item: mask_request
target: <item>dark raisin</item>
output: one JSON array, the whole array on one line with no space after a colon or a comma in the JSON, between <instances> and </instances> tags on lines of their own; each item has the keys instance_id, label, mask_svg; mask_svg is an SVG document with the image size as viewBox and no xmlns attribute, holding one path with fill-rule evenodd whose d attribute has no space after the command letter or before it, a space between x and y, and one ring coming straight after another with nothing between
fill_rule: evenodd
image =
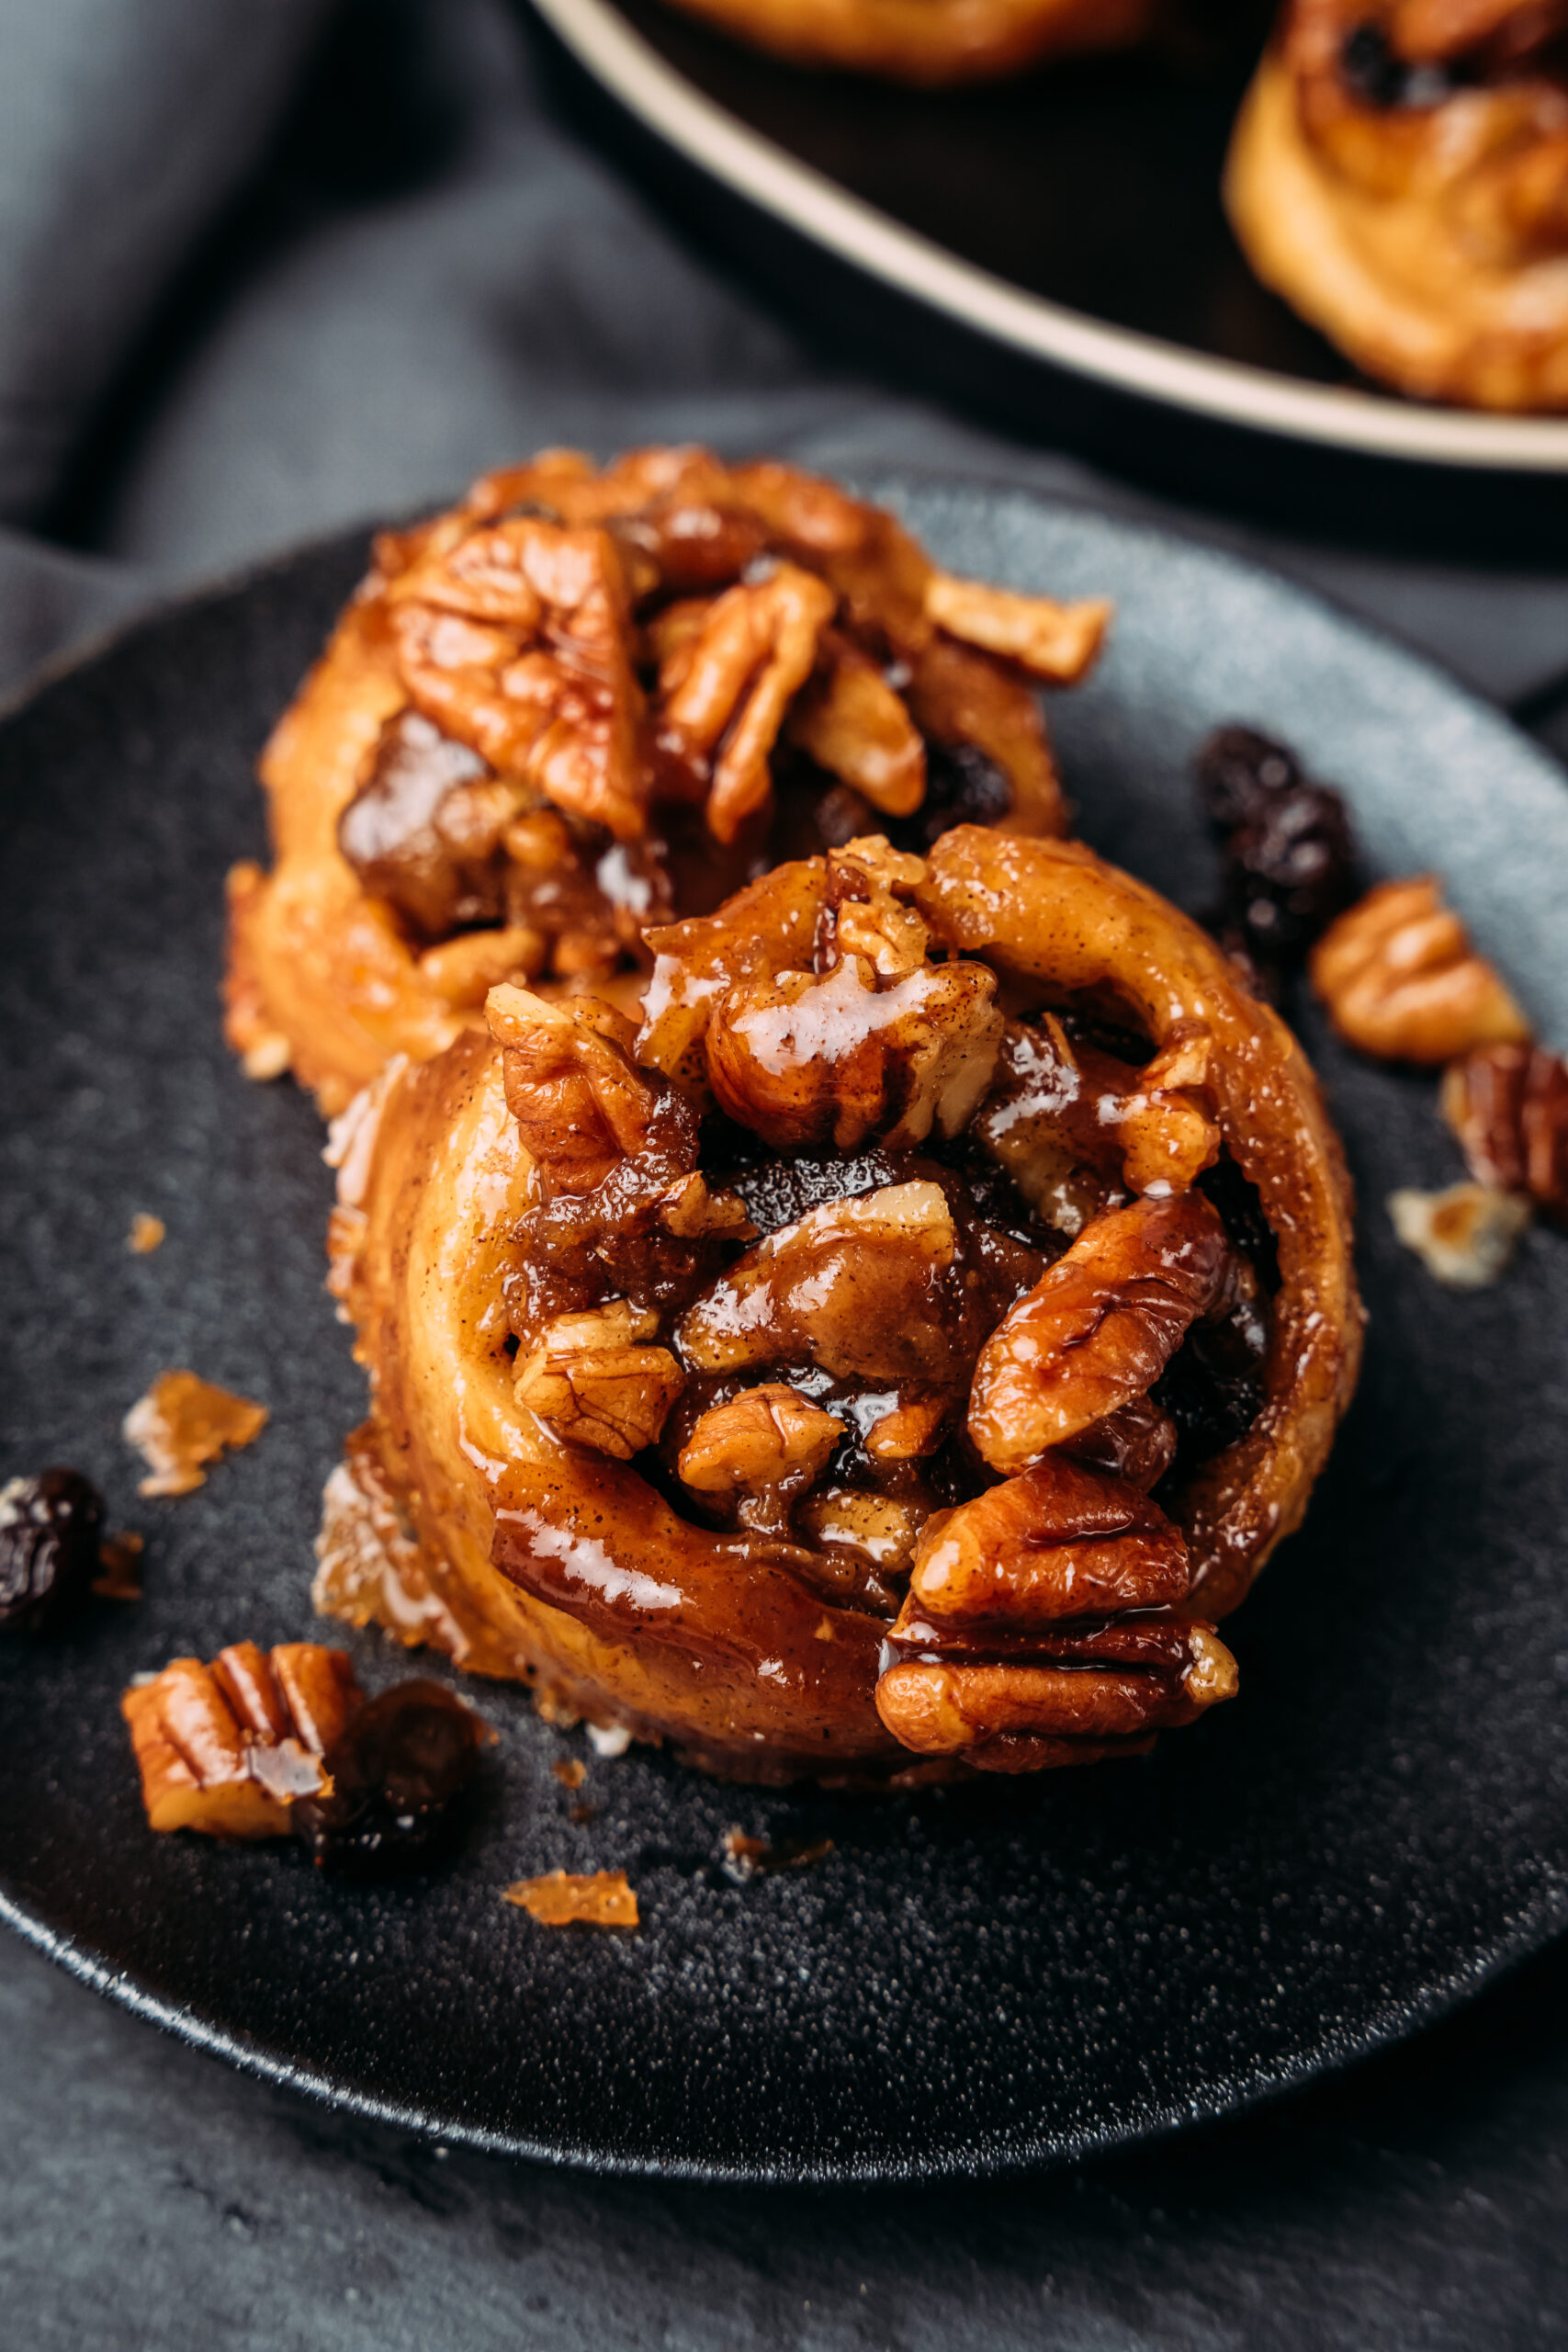
<instances>
[{"instance_id":1,"label":"dark raisin","mask_svg":"<svg viewBox=\"0 0 1568 2352\"><path fill-rule=\"evenodd\" d=\"M1232 1443L1250 1428L1265 1401L1261 1370L1239 1362L1248 1351L1249 1331L1233 1328L1229 1318L1222 1324L1194 1326L1149 1395L1178 1425L1178 1452L1170 1480L1179 1483L1195 1465Z\"/></svg>"},{"instance_id":2,"label":"dark raisin","mask_svg":"<svg viewBox=\"0 0 1568 2352\"><path fill-rule=\"evenodd\" d=\"M1303 783L1272 799L1254 820L1233 833L1227 846L1224 888L1227 910L1254 957L1265 963L1297 960L1355 896L1354 853L1347 814L1340 797L1325 786Z\"/></svg>"},{"instance_id":3,"label":"dark raisin","mask_svg":"<svg viewBox=\"0 0 1568 2352\"><path fill-rule=\"evenodd\" d=\"M1305 781L1293 753L1286 747L1246 726L1235 725L1216 729L1201 747L1194 763L1200 798L1212 823L1223 832L1229 832L1253 820L1270 799Z\"/></svg>"},{"instance_id":4,"label":"dark raisin","mask_svg":"<svg viewBox=\"0 0 1568 2352\"><path fill-rule=\"evenodd\" d=\"M56 1465L33 1477L15 1477L0 1488L0 1630L59 1631L83 1604L98 1572L98 1548L104 1511L103 1498L88 1481L73 1468Z\"/></svg>"},{"instance_id":5,"label":"dark raisin","mask_svg":"<svg viewBox=\"0 0 1568 2352\"><path fill-rule=\"evenodd\" d=\"M927 788L921 807L909 817L886 823L883 828L896 846L919 854L930 849L943 833L959 824L995 825L1011 811L1013 790L1002 768L974 743L943 744L927 740Z\"/></svg>"},{"instance_id":6,"label":"dark raisin","mask_svg":"<svg viewBox=\"0 0 1568 2352\"><path fill-rule=\"evenodd\" d=\"M310 1845L319 1865L360 1877L428 1866L450 1849L459 1823L459 1803L477 1770L480 1729L478 1718L440 1683L414 1679L389 1690L360 1709L324 1758L333 1786L330 1795L298 1798L290 1808L294 1828Z\"/></svg>"}]
</instances>

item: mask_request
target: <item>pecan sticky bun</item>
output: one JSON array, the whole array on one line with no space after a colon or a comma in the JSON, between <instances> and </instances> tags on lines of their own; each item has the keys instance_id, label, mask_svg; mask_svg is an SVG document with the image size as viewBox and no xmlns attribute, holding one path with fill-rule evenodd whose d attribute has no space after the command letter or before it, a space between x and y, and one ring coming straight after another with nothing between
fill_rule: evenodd
<instances>
[{"instance_id":1,"label":"pecan sticky bun","mask_svg":"<svg viewBox=\"0 0 1568 2352\"><path fill-rule=\"evenodd\" d=\"M1131 1753L1235 1690L1235 1665L1213 1629L1302 1514L1357 1374L1360 1332L1342 1160L1310 1070L1287 1028L1242 988L1223 951L1156 894L1079 847L963 827L918 857L873 836L773 871L715 913L658 928L640 1026L591 995L558 1003L511 984L491 992L487 1022L432 1063L391 1069L355 1111L334 1227L334 1285L357 1327L374 1410L329 1488L317 1600L328 1611L438 1644L474 1669L533 1680L542 1704L671 1742L706 1769L764 1781L1028 1770Z\"/></svg>"},{"instance_id":2,"label":"pecan sticky bun","mask_svg":"<svg viewBox=\"0 0 1568 2352\"><path fill-rule=\"evenodd\" d=\"M1238 121L1227 169L1226 200L1238 237L1258 274L1369 373L1415 395L1504 411L1568 408L1568 8L1562 0L1292 0Z\"/></svg>"},{"instance_id":3,"label":"pecan sticky bun","mask_svg":"<svg viewBox=\"0 0 1568 2352\"><path fill-rule=\"evenodd\" d=\"M800 64L863 72L918 85L941 85L1004 75L1054 57L1127 48L1144 39L1163 13L1161 0L674 0L677 6L727 32Z\"/></svg>"},{"instance_id":4,"label":"pecan sticky bun","mask_svg":"<svg viewBox=\"0 0 1568 2352\"><path fill-rule=\"evenodd\" d=\"M890 514L776 462L728 467L697 449L649 449L599 471L570 451L483 478L451 513L376 539L373 567L262 759L276 856L271 873L243 863L231 874L227 1035L253 1077L295 1072L334 1114L396 1053L425 1060L481 1023L486 992L506 979L561 991L642 985L645 927L708 909L776 863L880 828L917 850L955 821L990 822L1026 836L1065 830L1062 799L1034 687L1080 678L1097 654L1110 607L1011 593L943 574Z\"/></svg>"}]
</instances>

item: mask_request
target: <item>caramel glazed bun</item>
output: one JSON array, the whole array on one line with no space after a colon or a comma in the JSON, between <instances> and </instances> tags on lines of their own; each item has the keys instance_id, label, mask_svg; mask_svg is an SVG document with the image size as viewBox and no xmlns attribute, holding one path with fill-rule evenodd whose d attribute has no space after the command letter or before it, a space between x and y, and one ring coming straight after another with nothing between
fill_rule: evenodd
<instances>
[{"instance_id":1,"label":"caramel glazed bun","mask_svg":"<svg viewBox=\"0 0 1568 2352\"><path fill-rule=\"evenodd\" d=\"M1085 848L960 826L919 859L875 836L775 870L716 913L659 930L641 1029L592 995L553 1003L511 984L491 992L487 1021L429 1064L394 1063L337 1125L333 1285L356 1327L374 1409L328 1487L315 1600L323 1611L438 1645L474 1671L529 1680L550 1717L618 1726L732 1778L893 1781L1036 1769L1134 1753L1235 1690L1235 1663L1213 1629L1302 1514L1355 1382L1361 1345L1346 1173L1312 1073L1292 1035L1191 922Z\"/></svg>"},{"instance_id":2,"label":"caramel glazed bun","mask_svg":"<svg viewBox=\"0 0 1568 2352\"><path fill-rule=\"evenodd\" d=\"M276 865L242 864L231 874L226 1034L250 1076L274 1078L291 1067L329 1114L340 1111L394 1053L425 1060L479 1024L489 988L511 978L561 992L587 984L634 1000L647 980L644 927L706 911L769 866L879 829L913 850L964 819L1032 836L1066 831L1066 813L1035 687L1079 679L1097 655L1111 607L1010 594L941 572L891 514L776 462L727 468L699 450L651 448L599 471L570 451L482 479L450 514L376 540L373 568L263 756Z\"/></svg>"},{"instance_id":3,"label":"caramel glazed bun","mask_svg":"<svg viewBox=\"0 0 1568 2352\"><path fill-rule=\"evenodd\" d=\"M1225 198L1235 230L1257 273L1369 373L1416 396L1505 411L1568 409L1568 0L1292 0L1239 118L1227 166Z\"/></svg>"},{"instance_id":4,"label":"caramel glazed bun","mask_svg":"<svg viewBox=\"0 0 1568 2352\"><path fill-rule=\"evenodd\" d=\"M1007 74L1051 58L1128 47L1142 40L1162 12L1162 0L675 0L675 5L726 31L798 63L861 71L919 85L939 85Z\"/></svg>"}]
</instances>

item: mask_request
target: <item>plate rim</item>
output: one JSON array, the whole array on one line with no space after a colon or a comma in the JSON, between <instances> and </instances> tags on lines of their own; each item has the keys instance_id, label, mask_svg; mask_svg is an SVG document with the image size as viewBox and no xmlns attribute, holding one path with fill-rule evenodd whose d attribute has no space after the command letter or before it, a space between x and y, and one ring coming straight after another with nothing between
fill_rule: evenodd
<instances>
[{"instance_id":1,"label":"plate rim","mask_svg":"<svg viewBox=\"0 0 1568 2352\"><path fill-rule=\"evenodd\" d=\"M1383 1997L1358 2030L1343 2031L1327 2019L1314 2051L1230 2072L1134 2120L1065 2131L1052 2142L1022 2134L1013 2144L964 2156L948 2151L930 2161L916 2148L893 2162L854 2156L737 2163L537 2140L387 2097L297 2060L152 1989L44 1913L42 1901L13 1882L0 1883L0 1925L116 2006L248 2075L343 2113L475 2153L595 2176L743 2188L873 2188L955 2179L1020 2178L1168 2141L1182 2131L1218 2126L1361 2063L1441 2022L1568 1931L1568 1883L1545 1875L1502 1933L1412 1991ZM1106 509L1090 500L979 471L891 465L854 469L853 481L863 494L891 499L900 489L1010 500L1099 521L1118 536L1186 552L1270 583L1369 639L1397 662L1426 673L1448 695L1486 717L1555 775L1560 764L1503 710L1421 650L1321 591L1254 557L1160 522ZM0 730L26 716L35 701L123 650L130 641L199 608L231 600L304 562L347 546L377 526L358 521L316 534L149 603L46 661L0 702Z\"/></svg>"},{"instance_id":2,"label":"plate rim","mask_svg":"<svg viewBox=\"0 0 1568 2352\"><path fill-rule=\"evenodd\" d=\"M1205 355L1134 329L1117 327L1015 286L903 224L745 123L670 64L608 0L528 0L531 6L579 64L621 105L686 162L863 274L1004 346L1121 393L1160 402L1192 417L1353 454L1494 472L1568 474L1568 418L1510 416L1427 405L1382 393L1313 385L1259 367Z\"/></svg>"}]
</instances>

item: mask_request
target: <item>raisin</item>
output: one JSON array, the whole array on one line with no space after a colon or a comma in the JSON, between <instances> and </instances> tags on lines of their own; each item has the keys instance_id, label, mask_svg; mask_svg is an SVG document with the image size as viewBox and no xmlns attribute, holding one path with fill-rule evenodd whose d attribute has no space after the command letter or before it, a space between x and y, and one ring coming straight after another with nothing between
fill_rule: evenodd
<instances>
[{"instance_id":1,"label":"raisin","mask_svg":"<svg viewBox=\"0 0 1568 2352\"><path fill-rule=\"evenodd\" d=\"M325 1756L333 1793L297 1799L291 1808L292 1825L323 1867L360 1877L428 1866L450 1849L459 1826L459 1803L478 1770L479 1720L441 1684L419 1678L395 1686L361 1708Z\"/></svg>"},{"instance_id":2,"label":"raisin","mask_svg":"<svg viewBox=\"0 0 1568 2352\"><path fill-rule=\"evenodd\" d=\"M33 1477L15 1477L0 1488L0 1630L51 1632L60 1630L84 1603L98 1569L98 1548L104 1508L100 1494L74 1469L56 1465Z\"/></svg>"},{"instance_id":3,"label":"raisin","mask_svg":"<svg viewBox=\"0 0 1568 2352\"><path fill-rule=\"evenodd\" d=\"M897 847L922 854L948 830L964 823L994 827L1011 811L1013 790L1004 772L987 754L972 743L943 744L927 740L927 788L921 806L908 818L883 823L882 829Z\"/></svg>"},{"instance_id":4,"label":"raisin","mask_svg":"<svg viewBox=\"0 0 1568 2352\"><path fill-rule=\"evenodd\" d=\"M1255 820L1270 799L1301 785L1305 780L1293 754L1284 746L1249 728L1236 724L1215 730L1202 744L1194 762L1200 797L1210 820L1218 831L1228 833Z\"/></svg>"},{"instance_id":5,"label":"raisin","mask_svg":"<svg viewBox=\"0 0 1568 2352\"><path fill-rule=\"evenodd\" d=\"M1257 979L1254 992L1272 1000L1284 967L1298 960L1355 895L1355 850L1346 806L1337 793L1307 778L1291 750L1248 728L1237 726L1219 729L1201 746L1195 763L1200 799L1212 826L1226 838L1222 907L1209 923L1231 955L1244 954Z\"/></svg>"},{"instance_id":6,"label":"raisin","mask_svg":"<svg viewBox=\"0 0 1568 2352\"><path fill-rule=\"evenodd\" d=\"M497 861L466 862L456 855L436 831L436 815L454 788L486 776L485 763L466 745L447 738L425 718L407 710L387 723L377 744L368 776L338 820L338 846L369 892L391 903L423 939L442 940L465 923L496 921L502 913L500 871Z\"/></svg>"},{"instance_id":7,"label":"raisin","mask_svg":"<svg viewBox=\"0 0 1568 2352\"><path fill-rule=\"evenodd\" d=\"M1395 53L1382 27L1369 19L1351 28L1340 51L1340 69L1348 88L1363 105L1379 109L1430 107L1442 103L1460 85L1461 78L1449 62L1409 60Z\"/></svg>"}]
</instances>

